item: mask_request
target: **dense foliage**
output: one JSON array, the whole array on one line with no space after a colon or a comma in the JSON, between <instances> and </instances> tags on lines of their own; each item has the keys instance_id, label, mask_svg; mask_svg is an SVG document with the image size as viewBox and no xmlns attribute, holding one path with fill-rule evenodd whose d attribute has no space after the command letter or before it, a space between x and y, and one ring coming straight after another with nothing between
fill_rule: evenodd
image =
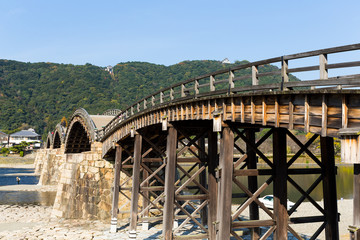
<instances>
[{"instance_id":1,"label":"dense foliage","mask_svg":"<svg viewBox=\"0 0 360 240\"><path fill-rule=\"evenodd\" d=\"M134 102L164 87L190 78L233 66L233 64L223 64L218 61L185 61L175 65L167 66L141 62L132 62L120 63L114 66L112 75L101 67L89 64L81 65L46 63L28 63L6 60L0 60L0 129L5 130L15 129L25 124L34 128L39 133L45 135L49 130L53 130L55 126L64 117L69 118L76 108L83 107L91 114L100 114L106 110L115 108L122 109ZM261 79L261 83L279 82L279 77L268 76ZM263 72L277 70L275 66L267 65L262 68ZM250 69L242 71L242 74L250 74ZM243 84L250 84L250 79ZM243 61L235 64L247 63Z\"/></svg>"}]
</instances>

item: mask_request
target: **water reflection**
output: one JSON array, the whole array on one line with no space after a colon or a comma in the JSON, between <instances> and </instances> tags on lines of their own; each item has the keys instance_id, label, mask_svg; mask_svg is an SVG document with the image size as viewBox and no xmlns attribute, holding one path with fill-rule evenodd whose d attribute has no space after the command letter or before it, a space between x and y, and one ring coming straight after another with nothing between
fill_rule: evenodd
<instances>
[{"instance_id":1,"label":"water reflection","mask_svg":"<svg viewBox=\"0 0 360 240\"><path fill-rule=\"evenodd\" d=\"M54 202L55 196L56 198L56 192L49 192L27 191L0 191L0 205L24 205L31 204L48 206L52 206Z\"/></svg>"},{"instance_id":2,"label":"water reflection","mask_svg":"<svg viewBox=\"0 0 360 240\"><path fill-rule=\"evenodd\" d=\"M13 205L24 205L31 204L48 206L52 206L54 202L56 196L56 192L25 191L9 191L8 188L5 190L0 192L0 205L6 205L4 204ZM0 186L6 186L17 185L16 177L20 177L20 185L34 185L38 184L39 180L39 176L33 175L34 171L34 168L0 168Z\"/></svg>"}]
</instances>

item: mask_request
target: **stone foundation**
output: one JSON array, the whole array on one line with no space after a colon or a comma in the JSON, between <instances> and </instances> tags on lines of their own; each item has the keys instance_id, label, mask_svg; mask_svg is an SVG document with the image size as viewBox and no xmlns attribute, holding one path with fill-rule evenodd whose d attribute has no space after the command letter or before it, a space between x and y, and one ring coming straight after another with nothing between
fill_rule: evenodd
<instances>
[{"instance_id":1,"label":"stone foundation","mask_svg":"<svg viewBox=\"0 0 360 240\"><path fill-rule=\"evenodd\" d=\"M92 219L105 220L110 220L112 204L112 190L114 174L114 163L101 158L101 154L102 148L101 143L93 143L91 151L87 152L72 154L64 154L63 148L57 149L43 149L38 151L35 162L35 168L37 172L41 172L39 183L45 185L58 184L56 197L54 203L52 217L71 218ZM119 204L125 200L125 197L120 195ZM119 213L119 218L126 217Z\"/></svg>"}]
</instances>

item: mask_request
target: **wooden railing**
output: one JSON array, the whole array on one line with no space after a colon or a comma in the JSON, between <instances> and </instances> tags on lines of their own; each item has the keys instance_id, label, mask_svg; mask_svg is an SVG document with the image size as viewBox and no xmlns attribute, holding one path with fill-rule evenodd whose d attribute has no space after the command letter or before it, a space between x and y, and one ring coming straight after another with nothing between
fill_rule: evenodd
<instances>
[{"instance_id":1,"label":"wooden railing","mask_svg":"<svg viewBox=\"0 0 360 240\"><path fill-rule=\"evenodd\" d=\"M329 54L351 51L360 50L360 44L354 44L338 47L324 49L289 55L244 64L196 77L173 85L167 88L162 89L138 101L120 113L103 128L99 135L100 138L105 137L121 122L146 110L163 105L179 101L215 95L226 95L244 92L267 91L287 91L303 89L314 89L317 87L329 87L339 89L350 87L360 87L360 74L340 76L328 78L328 69L356 67L360 66L360 61L336 63L329 64L327 59ZM319 79L304 81L289 81L289 73L313 71L318 69L320 73ZM319 65L289 68L289 61L309 57L319 56ZM270 84L259 84L261 77L270 76L279 75L279 82ZM259 72L261 66L272 64L280 64L282 69L270 72ZM251 74L243 75L239 76L241 70L251 69ZM251 80L252 86L241 86L245 80Z\"/></svg>"}]
</instances>

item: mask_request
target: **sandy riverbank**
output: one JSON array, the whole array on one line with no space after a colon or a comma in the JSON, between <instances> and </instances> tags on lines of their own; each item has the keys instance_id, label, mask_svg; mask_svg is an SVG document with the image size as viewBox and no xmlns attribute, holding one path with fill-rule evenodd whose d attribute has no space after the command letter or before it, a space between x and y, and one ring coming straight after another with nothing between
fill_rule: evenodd
<instances>
[{"instance_id":1,"label":"sandy riverbank","mask_svg":"<svg viewBox=\"0 0 360 240\"><path fill-rule=\"evenodd\" d=\"M126 231L126 221L119 222L118 226L125 226L125 228L121 229L117 234L109 233L110 224L106 222L95 221L75 220L51 219L51 207L41 206L20 206L0 205L0 239L7 239L11 240L16 239L50 239L48 240L57 239L105 239L129 239ZM340 235L340 239L349 239L347 227L352 223L352 200L342 200L337 203L341 217L341 221L339 225ZM161 225L157 225L146 231L142 231L140 225L138 228L138 239L159 239L161 234ZM319 226L319 224L299 224L295 226L292 225L295 230L303 235L311 235ZM292 217L303 216L309 216L316 215L316 213L309 203L304 203ZM266 214L261 210L261 219L266 218ZM323 232L318 239L325 239Z\"/></svg>"},{"instance_id":2,"label":"sandy riverbank","mask_svg":"<svg viewBox=\"0 0 360 240\"><path fill-rule=\"evenodd\" d=\"M109 232L110 222L91 221L81 220L68 220L51 218L52 207L35 205L0 205L0 239L7 239L11 240L18 239L43 239L47 240L58 239L96 239L101 240L124 239L128 239L127 228L127 220L120 221L117 226L124 226L115 234ZM348 227L352 222L352 200L339 200L338 205L339 213L341 214L339 226L340 235L340 239L349 239ZM41 192L56 191L57 186L25 185L20 185L0 186L0 191L36 191ZM303 203L291 217L301 217L321 215L319 211L309 203ZM154 225L149 231L142 231L140 226L138 226L138 239L160 239L162 225ZM303 236L311 236L318 228L321 224L315 223L313 224L302 224L292 225L295 231L299 233ZM0 164L0 168L19 168L32 169L34 164L12 163ZM262 209L260 212L260 219L270 219ZM325 239L324 232L317 239ZM237 207L233 206L234 210Z\"/></svg>"}]
</instances>

